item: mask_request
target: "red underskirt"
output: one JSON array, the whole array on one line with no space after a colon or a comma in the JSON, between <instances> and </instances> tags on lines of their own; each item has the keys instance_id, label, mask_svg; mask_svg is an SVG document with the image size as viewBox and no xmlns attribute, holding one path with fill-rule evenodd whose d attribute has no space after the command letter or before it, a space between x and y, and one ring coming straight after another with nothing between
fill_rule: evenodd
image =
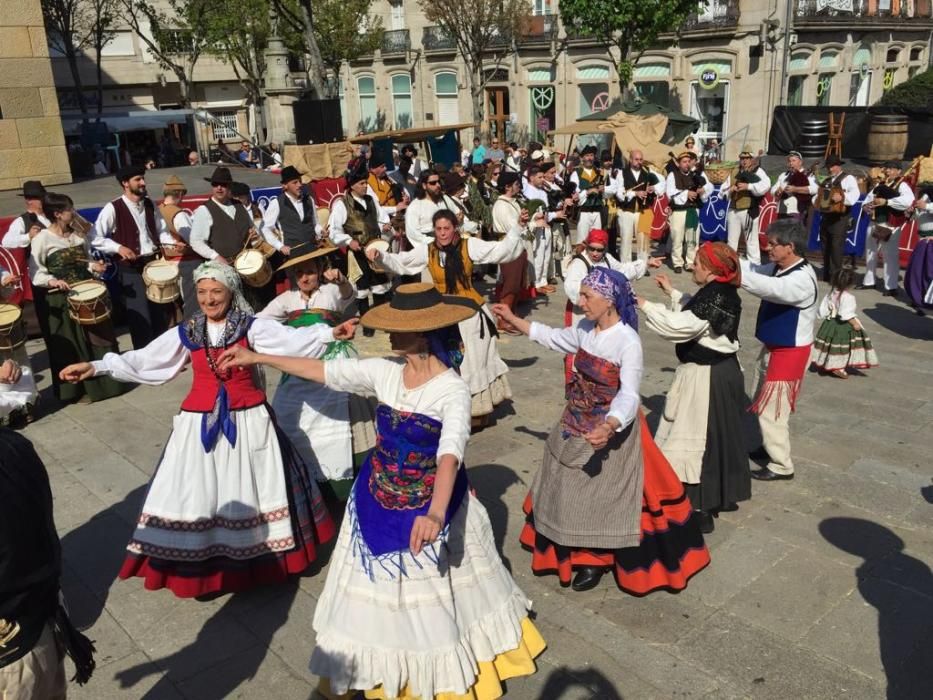
<instances>
[{"instance_id":1,"label":"red underskirt","mask_svg":"<svg viewBox=\"0 0 933 700\"><path fill-rule=\"evenodd\" d=\"M147 590L169 589L179 598L189 598L211 594L238 592L264 585L284 583L289 576L302 573L316 560L318 544L312 541L300 549L276 555L265 555L255 561L234 562L227 560L228 565L234 568L211 567L209 562L205 562L203 573L190 575L178 573L177 566L192 567L191 562L174 562L145 555L128 554L117 577L124 580L133 577L142 577ZM337 532L329 516L326 521L316 524L318 543L325 543L332 539Z\"/></svg>"}]
</instances>

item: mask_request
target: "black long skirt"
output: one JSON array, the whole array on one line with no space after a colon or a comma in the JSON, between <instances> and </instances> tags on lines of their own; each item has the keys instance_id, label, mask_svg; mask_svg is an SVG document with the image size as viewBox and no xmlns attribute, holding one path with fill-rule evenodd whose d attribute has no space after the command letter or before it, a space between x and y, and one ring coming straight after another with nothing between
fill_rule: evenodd
<instances>
[{"instance_id":1,"label":"black long skirt","mask_svg":"<svg viewBox=\"0 0 933 700\"><path fill-rule=\"evenodd\" d=\"M685 484L687 494L694 508L706 511L715 511L734 508L734 504L751 498L751 482L747 450L744 438L744 417L746 402L743 374L734 354L728 359L711 366L706 444L702 462L700 484Z\"/></svg>"}]
</instances>

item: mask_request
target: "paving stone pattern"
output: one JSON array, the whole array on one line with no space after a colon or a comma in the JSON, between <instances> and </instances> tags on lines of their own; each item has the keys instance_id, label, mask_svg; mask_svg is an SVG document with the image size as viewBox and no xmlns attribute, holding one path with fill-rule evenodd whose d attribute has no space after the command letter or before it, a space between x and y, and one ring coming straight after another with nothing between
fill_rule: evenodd
<instances>
[{"instance_id":1,"label":"paving stone pattern","mask_svg":"<svg viewBox=\"0 0 933 700\"><path fill-rule=\"evenodd\" d=\"M503 337L499 347L509 366L514 398L492 426L471 438L467 458L471 481L489 511L503 558L535 605L536 621L549 644L533 677L507 682L507 697L522 700L690 698L932 698L933 638L933 463L930 446L933 433L933 322L873 293L858 292L862 315L883 366L847 381L809 374L792 425L796 480L753 486L753 500L718 518L716 532L707 538L713 562L677 596L662 591L640 599L620 592L608 578L595 590L580 594L559 587L555 577L534 578L529 569L530 556L518 545L522 502L541 457L542 441L562 408L562 359L523 338ZM285 585L199 602L144 590L138 581L114 582L142 497L189 381L184 375L165 387L139 387L124 396L99 404L58 407L45 391L43 418L25 430L49 466L65 560L64 587L76 621L96 641L98 668L90 685L69 688L72 699L312 698L316 680L306 666L315 639L310 623L327 567ZM676 365L673 347L643 328L646 366L641 392L650 424L654 427ZM744 294L741 362L749 374L759 347L752 335L757 302ZM565 301L559 294L535 304L531 318L560 325ZM364 356L388 352L386 336L357 341ZM47 388L47 361L40 341L29 342L35 365ZM661 298L652 279L637 282L638 293ZM673 280L686 290L691 283L685 274ZM754 421L749 421L748 442L754 447Z\"/></svg>"}]
</instances>

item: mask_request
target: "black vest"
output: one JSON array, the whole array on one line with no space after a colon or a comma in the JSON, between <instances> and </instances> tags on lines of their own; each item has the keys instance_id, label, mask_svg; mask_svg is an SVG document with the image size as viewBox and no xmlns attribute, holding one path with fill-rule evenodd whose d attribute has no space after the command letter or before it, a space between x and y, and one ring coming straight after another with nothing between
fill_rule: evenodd
<instances>
[{"instance_id":1,"label":"black vest","mask_svg":"<svg viewBox=\"0 0 933 700\"><path fill-rule=\"evenodd\" d=\"M250 231L253 227L252 217L243 206L234 203L235 213L233 220L211 197L205 204L211 214L212 222L208 243L216 252L232 263L234 258L243 250Z\"/></svg>"},{"instance_id":2,"label":"black vest","mask_svg":"<svg viewBox=\"0 0 933 700\"><path fill-rule=\"evenodd\" d=\"M314 204L310 197L304 196L300 200L303 206L303 217L299 218L298 212L289 196L283 192L278 198L279 208L278 224L282 232L284 244L290 247L309 243L314 241L315 237L314 216Z\"/></svg>"},{"instance_id":3,"label":"black vest","mask_svg":"<svg viewBox=\"0 0 933 700\"><path fill-rule=\"evenodd\" d=\"M622 170L623 184L626 192L641 184L641 187L636 191L647 191L649 187L655 184L655 179L644 167L640 170L638 178L635 178L628 167ZM631 212L636 210L641 202L636 196L628 200L619 200L619 206L622 210ZM641 206L642 209L650 207L653 203L655 195L650 193Z\"/></svg>"},{"instance_id":4,"label":"black vest","mask_svg":"<svg viewBox=\"0 0 933 700\"><path fill-rule=\"evenodd\" d=\"M380 229L376 203L370 195L364 195L365 207L358 202L348 190L344 195L344 201L347 211L347 220L343 227L345 232L362 245L366 245L371 240L380 236Z\"/></svg>"}]
</instances>

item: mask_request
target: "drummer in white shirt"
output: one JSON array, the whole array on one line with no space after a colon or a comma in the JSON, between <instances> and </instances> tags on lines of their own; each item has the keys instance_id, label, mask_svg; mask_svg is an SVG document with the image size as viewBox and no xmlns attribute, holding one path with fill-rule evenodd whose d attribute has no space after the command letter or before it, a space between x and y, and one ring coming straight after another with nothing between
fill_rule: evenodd
<instances>
[{"instance_id":1,"label":"drummer in white shirt","mask_svg":"<svg viewBox=\"0 0 933 700\"><path fill-rule=\"evenodd\" d=\"M2 240L3 247L10 248L24 248L28 247L33 237L49 225L50 221L43 215L42 203L46 190L40 181L30 180L23 184L23 196L25 203L25 212L13 220Z\"/></svg>"}]
</instances>

